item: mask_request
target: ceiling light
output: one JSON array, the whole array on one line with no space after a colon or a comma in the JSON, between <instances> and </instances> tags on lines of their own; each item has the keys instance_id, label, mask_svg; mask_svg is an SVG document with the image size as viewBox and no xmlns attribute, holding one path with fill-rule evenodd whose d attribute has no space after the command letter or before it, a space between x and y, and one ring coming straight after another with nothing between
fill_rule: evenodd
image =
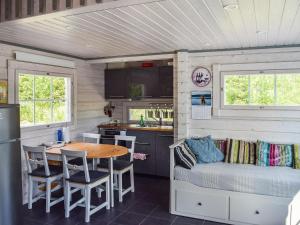
<instances>
[{"instance_id":1,"label":"ceiling light","mask_svg":"<svg viewBox=\"0 0 300 225\"><path fill-rule=\"evenodd\" d=\"M208 46L212 46L210 45L212 44L208 43L203 44L208 47Z\"/></svg>"},{"instance_id":2,"label":"ceiling light","mask_svg":"<svg viewBox=\"0 0 300 225\"><path fill-rule=\"evenodd\" d=\"M223 8L228 11L231 11L239 8L238 5L239 4L227 4L229 5L225 5Z\"/></svg>"},{"instance_id":3,"label":"ceiling light","mask_svg":"<svg viewBox=\"0 0 300 225\"><path fill-rule=\"evenodd\" d=\"M91 48L94 47L90 44L89 44L84 45L88 48Z\"/></svg>"}]
</instances>

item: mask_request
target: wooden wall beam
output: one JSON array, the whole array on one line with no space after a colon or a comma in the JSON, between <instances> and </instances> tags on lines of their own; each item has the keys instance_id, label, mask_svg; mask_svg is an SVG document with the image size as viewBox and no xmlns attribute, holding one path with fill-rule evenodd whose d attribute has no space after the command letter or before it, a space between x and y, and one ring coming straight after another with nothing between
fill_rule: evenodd
<instances>
[{"instance_id":1,"label":"wooden wall beam","mask_svg":"<svg viewBox=\"0 0 300 225\"><path fill-rule=\"evenodd\" d=\"M20 0L14 0L16 1L15 10L15 17L18 18L22 18L22 1Z\"/></svg>"},{"instance_id":2,"label":"wooden wall beam","mask_svg":"<svg viewBox=\"0 0 300 225\"><path fill-rule=\"evenodd\" d=\"M66 9L66 0L59 0L58 12L59 11L61 11Z\"/></svg>"},{"instance_id":3,"label":"wooden wall beam","mask_svg":"<svg viewBox=\"0 0 300 225\"><path fill-rule=\"evenodd\" d=\"M73 0L72 8L76 8L80 7L80 0Z\"/></svg>"},{"instance_id":4,"label":"wooden wall beam","mask_svg":"<svg viewBox=\"0 0 300 225\"><path fill-rule=\"evenodd\" d=\"M1 22L5 21L5 0L0 0L1 11L0 12L0 20Z\"/></svg>"},{"instance_id":5,"label":"wooden wall beam","mask_svg":"<svg viewBox=\"0 0 300 225\"><path fill-rule=\"evenodd\" d=\"M27 0L21 0L21 13L20 17L23 18L27 17L28 15L28 10L27 9L28 5Z\"/></svg>"},{"instance_id":6,"label":"wooden wall beam","mask_svg":"<svg viewBox=\"0 0 300 225\"><path fill-rule=\"evenodd\" d=\"M51 13L53 10L53 2L52 1L54 0L46 0L45 14L46 13Z\"/></svg>"},{"instance_id":7,"label":"wooden wall beam","mask_svg":"<svg viewBox=\"0 0 300 225\"><path fill-rule=\"evenodd\" d=\"M87 5L91 5L96 4L96 0L88 0L86 1Z\"/></svg>"},{"instance_id":8,"label":"wooden wall beam","mask_svg":"<svg viewBox=\"0 0 300 225\"><path fill-rule=\"evenodd\" d=\"M39 15L39 0L34 0L33 3L33 11L32 15Z\"/></svg>"},{"instance_id":9,"label":"wooden wall beam","mask_svg":"<svg viewBox=\"0 0 300 225\"><path fill-rule=\"evenodd\" d=\"M16 18L16 0L11 0L11 4L10 2L11 6L11 10L10 19L13 20Z\"/></svg>"}]
</instances>

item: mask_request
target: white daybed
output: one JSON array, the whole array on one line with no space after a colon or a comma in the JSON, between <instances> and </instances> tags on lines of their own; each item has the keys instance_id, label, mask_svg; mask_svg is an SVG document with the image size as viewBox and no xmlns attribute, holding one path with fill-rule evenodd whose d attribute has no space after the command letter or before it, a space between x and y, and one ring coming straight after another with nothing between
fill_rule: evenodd
<instances>
[{"instance_id":1,"label":"white daybed","mask_svg":"<svg viewBox=\"0 0 300 225\"><path fill-rule=\"evenodd\" d=\"M170 146L171 159L170 180L170 213L178 215L238 225L247 225L251 224L260 225L296 225L295 221L299 219L300 212L300 208L295 208L300 206L300 194L298 194L298 201L294 200L297 193L300 192L300 170L284 167L262 167L253 165L220 163L202 164L198 164L190 170L179 166L175 165L174 154L174 148L184 140Z\"/></svg>"}]
</instances>

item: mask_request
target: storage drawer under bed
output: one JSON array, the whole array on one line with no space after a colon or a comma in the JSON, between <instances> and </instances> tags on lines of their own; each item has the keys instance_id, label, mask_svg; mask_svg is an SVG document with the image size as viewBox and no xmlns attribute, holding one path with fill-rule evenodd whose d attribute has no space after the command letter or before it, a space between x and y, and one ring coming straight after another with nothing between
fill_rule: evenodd
<instances>
[{"instance_id":1,"label":"storage drawer under bed","mask_svg":"<svg viewBox=\"0 0 300 225\"><path fill-rule=\"evenodd\" d=\"M278 201L263 197L251 196L230 196L230 221L242 222L251 224L266 225L282 225L286 224L285 221L288 214L288 201L286 202Z\"/></svg>"},{"instance_id":2,"label":"storage drawer under bed","mask_svg":"<svg viewBox=\"0 0 300 225\"><path fill-rule=\"evenodd\" d=\"M202 216L215 218L220 219L228 220L228 216L229 198L223 195L214 194L194 192L190 192L182 190L176 190L176 211L191 214L197 216Z\"/></svg>"}]
</instances>

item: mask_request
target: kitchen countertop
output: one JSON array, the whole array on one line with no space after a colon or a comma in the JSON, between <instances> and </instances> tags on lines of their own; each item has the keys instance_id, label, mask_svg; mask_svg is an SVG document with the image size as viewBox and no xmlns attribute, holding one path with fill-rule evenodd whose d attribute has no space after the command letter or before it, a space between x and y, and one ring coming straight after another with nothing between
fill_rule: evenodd
<instances>
[{"instance_id":1,"label":"kitchen countertop","mask_svg":"<svg viewBox=\"0 0 300 225\"><path fill-rule=\"evenodd\" d=\"M149 131L166 132L173 132L173 126L152 126L140 127L139 125L135 124L101 124L97 126L98 128L109 129L126 130Z\"/></svg>"}]
</instances>

